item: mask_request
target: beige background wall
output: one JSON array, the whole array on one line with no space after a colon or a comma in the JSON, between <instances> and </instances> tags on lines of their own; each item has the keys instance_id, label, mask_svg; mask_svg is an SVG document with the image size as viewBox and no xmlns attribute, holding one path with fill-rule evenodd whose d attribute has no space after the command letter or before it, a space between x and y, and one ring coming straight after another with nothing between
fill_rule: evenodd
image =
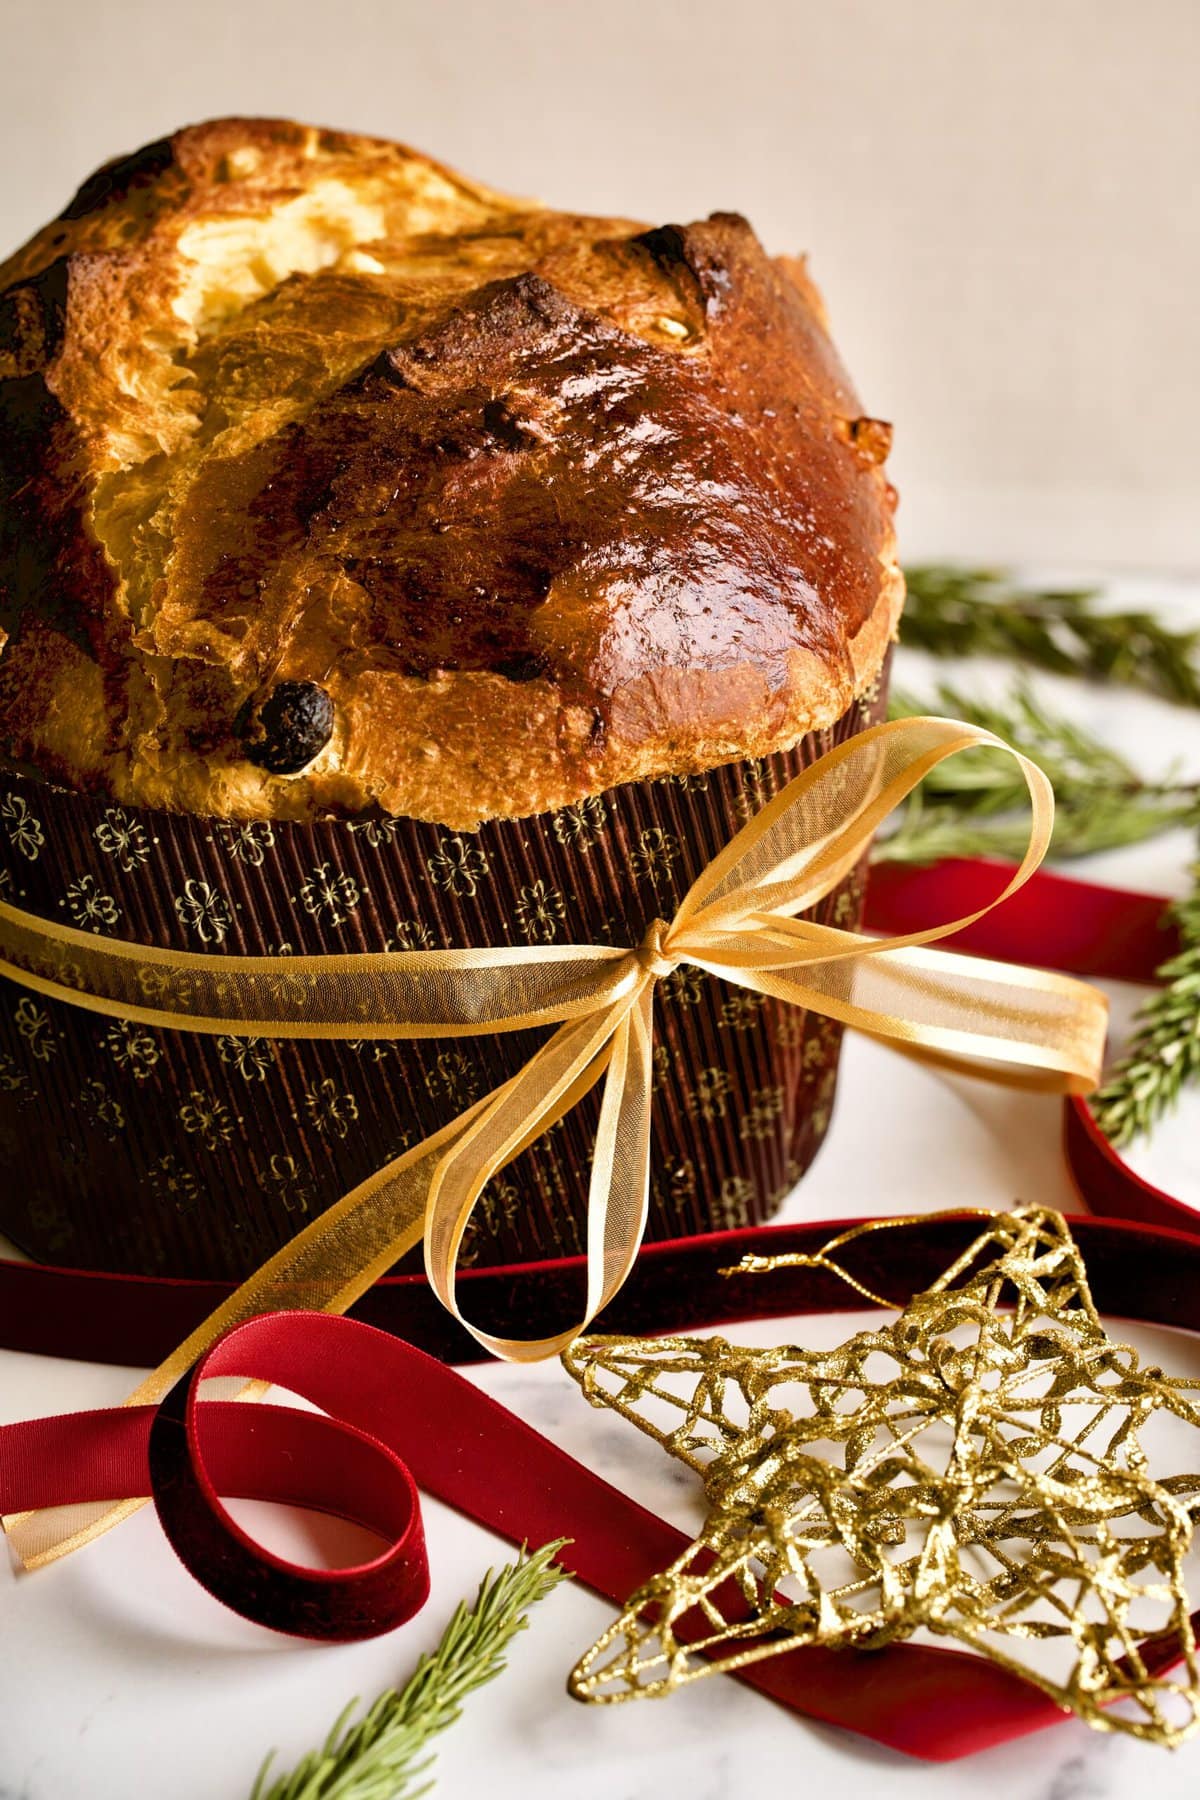
<instances>
[{"instance_id":1,"label":"beige background wall","mask_svg":"<svg viewBox=\"0 0 1200 1800\"><path fill-rule=\"evenodd\" d=\"M808 249L869 410L895 419L908 551L1200 566L1200 0L463 0L0 0L4 53L0 84L0 247L7 250L58 208L95 163L187 120L232 111L280 113L402 137L495 184L574 206L663 220L730 206L748 213L772 249Z\"/></svg>"}]
</instances>

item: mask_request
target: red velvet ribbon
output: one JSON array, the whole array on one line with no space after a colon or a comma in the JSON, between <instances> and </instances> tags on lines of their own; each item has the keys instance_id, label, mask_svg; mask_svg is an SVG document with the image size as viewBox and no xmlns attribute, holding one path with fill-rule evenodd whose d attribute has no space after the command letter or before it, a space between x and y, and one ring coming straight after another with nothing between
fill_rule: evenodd
<instances>
[{"instance_id":1,"label":"red velvet ribbon","mask_svg":"<svg viewBox=\"0 0 1200 1800\"><path fill-rule=\"evenodd\" d=\"M9 1426L0 1431L0 1509L152 1495L169 1538L196 1579L244 1616L305 1637L342 1638L389 1630L421 1604L428 1579L414 1483L513 1542L571 1538L560 1559L589 1587L616 1603L684 1550L687 1539L579 1463L444 1364L388 1334L348 1319L290 1312L259 1318L228 1333L158 1410L118 1408ZM846 1727L907 1753L935 1760L954 1758L1050 1725L1064 1716L1038 1689L985 1660L956 1650L904 1644L872 1655L807 1649L740 1670L737 1678L803 1715ZM856 1297L824 1270L782 1270L771 1276L722 1278L717 1270L746 1240L770 1249L818 1247L851 1220L698 1239L685 1247L688 1281L674 1325L763 1311L787 1315L857 1306ZM1098 1305L1166 1325L1200 1327L1200 1239L1085 1219L1078 1232ZM381 1557L358 1568L318 1572L293 1565L253 1544L216 1497L221 1492L315 1507L368 1526L388 1540ZM845 1252L857 1276L901 1298L931 1281L979 1230L979 1220L939 1217L892 1235L862 1239ZM275 1406L197 1401L196 1386L209 1373L273 1380L325 1407L328 1417ZM646 1254L662 1267L679 1251L657 1245Z\"/></svg>"},{"instance_id":2,"label":"red velvet ribbon","mask_svg":"<svg viewBox=\"0 0 1200 1800\"><path fill-rule=\"evenodd\" d=\"M561 1559L589 1586L616 1603L681 1552L687 1541L445 1366L392 1333L416 1336L448 1360L467 1360L475 1345L436 1305L419 1276L382 1281L348 1319L301 1313L263 1316L226 1334L158 1408L120 1408L0 1427L0 1511L152 1494L167 1537L206 1589L244 1616L280 1630L322 1639L355 1638L393 1629L422 1604L429 1585L417 1485L514 1542L572 1538ZM964 1652L907 1645L868 1655L809 1649L742 1669L737 1677L792 1709L932 1760L956 1757L1046 1726L1063 1716L1036 1687ZM1187 1232L1081 1219L1076 1230L1099 1308L1173 1327L1200 1329L1200 1216L1137 1178L1102 1139L1082 1102L1069 1104L1066 1151L1092 1210L1187 1227ZM848 1220L719 1234L649 1247L600 1328L649 1333L744 1317L839 1310L858 1302L824 1270L789 1270L754 1278L719 1274L746 1252L815 1251ZM159 1359L217 1302L224 1285L102 1275L11 1263L0 1265L0 1340L11 1347L142 1363ZM1004 911L961 935L960 947L1082 972L1145 982L1174 946L1160 923L1164 903L1041 874ZM382 1537L381 1554L363 1565L331 1571L301 1568L257 1545L222 1506L220 1493L303 1505L356 1521ZM942 1217L853 1245L855 1274L900 1301L929 1283L966 1245L979 1222ZM973 894L994 891L998 867L957 862L935 872L882 870L872 882L868 924L895 932L930 913L924 882L949 911L969 911ZM580 1259L467 1274L474 1310L546 1319L571 1305ZM310 1399L323 1412L200 1400L199 1382L213 1374L269 1381Z\"/></svg>"}]
</instances>

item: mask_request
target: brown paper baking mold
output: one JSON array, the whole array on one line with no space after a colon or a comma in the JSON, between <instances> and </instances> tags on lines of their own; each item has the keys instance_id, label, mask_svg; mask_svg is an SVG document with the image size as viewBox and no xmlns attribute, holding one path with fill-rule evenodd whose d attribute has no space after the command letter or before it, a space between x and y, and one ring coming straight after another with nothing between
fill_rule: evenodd
<instances>
[{"instance_id":1,"label":"brown paper baking mold","mask_svg":"<svg viewBox=\"0 0 1200 1800\"><path fill-rule=\"evenodd\" d=\"M54 788L28 775L0 773L0 893L26 910L119 937L188 950L259 954L564 942L638 943L653 916L669 917L689 884L746 819L816 757L883 715L882 679L833 727L772 758L728 764L701 775L629 784L550 815L486 824L474 835L401 818L238 824L145 811ZM105 1019L0 982L0 1230L36 1259L84 1268L212 1278L242 1278L313 1216L382 1164L515 1072L544 1033L409 1043L285 1042L164 1032ZM658 985L650 1236L663 1238L760 1222L771 1215L811 1161L828 1127L841 1032L835 1024L682 967ZM594 1093L490 1184L463 1248L466 1262L529 1260L579 1252L598 1098ZM862 870L824 900L815 916L850 927L860 920Z\"/></svg>"}]
</instances>

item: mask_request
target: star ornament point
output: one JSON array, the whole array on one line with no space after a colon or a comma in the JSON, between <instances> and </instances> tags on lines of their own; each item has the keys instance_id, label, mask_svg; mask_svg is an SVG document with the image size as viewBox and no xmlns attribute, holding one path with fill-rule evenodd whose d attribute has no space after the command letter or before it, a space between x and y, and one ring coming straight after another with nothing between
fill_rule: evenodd
<instances>
[{"instance_id":1,"label":"star ornament point","mask_svg":"<svg viewBox=\"0 0 1200 1800\"><path fill-rule=\"evenodd\" d=\"M873 1650L925 1631L997 1661L1097 1727L1176 1745L1200 1725L1200 1675L1184 1577L1200 1507L1200 1474L1155 1476L1143 1440L1166 1420L1185 1432L1200 1470L1198 1382L1167 1376L1109 1337L1092 1299L1080 1253L1061 1214L1028 1208L991 1218L964 1254L895 1317L829 1351L736 1346L723 1338L580 1338L562 1358L589 1401L625 1416L701 1477L709 1510L704 1529L678 1560L644 1585L573 1670L568 1686L577 1699L604 1703L666 1694L690 1681L807 1645ZM832 1268L830 1245L817 1258L777 1258Z\"/></svg>"}]
</instances>

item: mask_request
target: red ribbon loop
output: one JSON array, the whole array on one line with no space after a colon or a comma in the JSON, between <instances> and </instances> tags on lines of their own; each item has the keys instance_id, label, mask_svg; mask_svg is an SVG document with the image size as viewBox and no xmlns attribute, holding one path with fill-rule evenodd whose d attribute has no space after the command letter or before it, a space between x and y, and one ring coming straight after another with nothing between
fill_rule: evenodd
<instances>
[{"instance_id":1,"label":"red ribbon loop","mask_svg":"<svg viewBox=\"0 0 1200 1800\"><path fill-rule=\"evenodd\" d=\"M2 1503L5 1510L151 1496L166 1536L186 1568L208 1592L243 1617L282 1632L317 1640L346 1641L387 1633L418 1612L429 1592L429 1569L417 1486L399 1451L404 1425L386 1390L411 1374L397 1340L342 1318L292 1312L260 1317L231 1330L194 1366L157 1408L121 1408L5 1429ZM220 1494L305 1507L353 1522L377 1534L387 1545L376 1558L358 1565L319 1570L292 1562L259 1545L224 1507ZM284 1406L204 1401L201 1382L219 1376L270 1381L322 1407L320 1415Z\"/></svg>"}]
</instances>

